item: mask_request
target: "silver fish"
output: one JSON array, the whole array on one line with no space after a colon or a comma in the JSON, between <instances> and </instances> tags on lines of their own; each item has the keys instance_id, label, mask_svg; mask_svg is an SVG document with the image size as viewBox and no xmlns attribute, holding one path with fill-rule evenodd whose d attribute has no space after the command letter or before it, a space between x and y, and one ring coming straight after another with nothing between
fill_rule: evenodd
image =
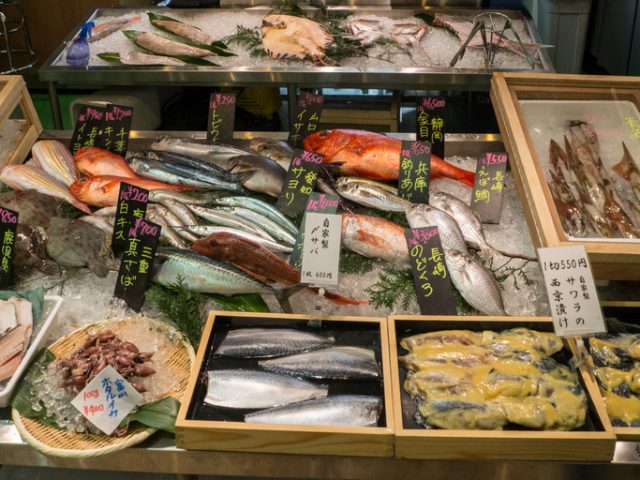
<instances>
[{"instance_id":1,"label":"silver fish","mask_svg":"<svg viewBox=\"0 0 640 480\"><path fill-rule=\"evenodd\" d=\"M351 201L361 205L383 211L392 212L405 212L412 204L412 203L377 186L363 183L343 181L336 183L336 189L341 196Z\"/></svg>"},{"instance_id":2,"label":"silver fish","mask_svg":"<svg viewBox=\"0 0 640 480\"><path fill-rule=\"evenodd\" d=\"M442 245L444 249L454 249L462 252L466 254L468 253L467 247L462 233L455 219L448 214L434 207L424 204L415 204L406 211L407 219L411 228L419 228L433 226L437 226Z\"/></svg>"},{"instance_id":3,"label":"silver fish","mask_svg":"<svg viewBox=\"0 0 640 480\"><path fill-rule=\"evenodd\" d=\"M297 235L298 229L294 223L272 205L259 199L246 196L229 196L219 197L219 196L210 200L213 202L220 205L240 207L246 208L257 212L275 221L285 228L291 233Z\"/></svg>"},{"instance_id":4,"label":"silver fish","mask_svg":"<svg viewBox=\"0 0 640 480\"><path fill-rule=\"evenodd\" d=\"M169 227L173 228L177 235L189 242L195 242L199 238L192 233L181 228L186 224L174 213L165 207L157 204L148 206L148 212L155 212L159 216L163 218L165 222Z\"/></svg>"},{"instance_id":5,"label":"silver fish","mask_svg":"<svg viewBox=\"0 0 640 480\"><path fill-rule=\"evenodd\" d=\"M241 155L248 155L252 152L229 145L221 144L208 144L194 139L175 137L164 137L151 144L151 149L161 151L166 151L188 155L204 160L208 161L228 171L230 167L228 162L234 157Z\"/></svg>"},{"instance_id":6,"label":"silver fish","mask_svg":"<svg viewBox=\"0 0 640 480\"><path fill-rule=\"evenodd\" d=\"M312 425L321 426L339 426L370 427L377 426L383 403L379 397L363 395L338 395L321 399L309 400L294 404L277 407L247 414L245 418L245 423L274 424Z\"/></svg>"},{"instance_id":7,"label":"silver fish","mask_svg":"<svg viewBox=\"0 0 640 480\"><path fill-rule=\"evenodd\" d=\"M287 173L281 166L269 158L257 155L243 155L232 158L229 162L231 173L238 174L244 187L252 191L267 194L271 196L278 197L283 186Z\"/></svg>"},{"instance_id":8,"label":"silver fish","mask_svg":"<svg viewBox=\"0 0 640 480\"><path fill-rule=\"evenodd\" d=\"M172 56L184 56L205 57L213 54L208 50L192 46L179 42L170 40L151 32L145 32L125 31L124 33L129 37L134 37L134 42L141 47L156 54Z\"/></svg>"},{"instance_id":9,"label":"silver fish","mask_svg":"<svg viewBox=\"0 0 640 480\"><path fill-rule=\"evenodd\" d=\"M169 190L158 189L149 191L149 202L160 202L165 199L174 200L183 204L187 205L197 204L195 205L200 205L207 204L208 200L200 198L196 198L192 196L178 192L176 192Z\"/></svg>"},{"instance_id":10,"label":"silver fish","mask_svg":"<svg viewBox=\"0 0 640 480\"><path fill-rule=\"evenodd\" d=\"M73 156L67 147L57 140L40 140L35 143L32 148L32 155L35 163L46 172L56 179L64 184L68 187L78 179L78 173Z\"/></svg>"},{"instance_id":11,"label":"silver fish","mask_svg":"<svg viewBox=\"0 0 640 480\"><path fill-rule=\"evenodd\" d=\"M358 347L338 346L317 351L258 362L260 366L265 370L292 375L305 378L328 379L347 379L354 380L379 378L380 370L372 350Z\"/></svg>"},{"instance_id":12,"label":"silver fish","mask_svg":"<svg viewBox=\"0 0 640 480\"><path fill-rule=\"evenodd\" d=\"M220 225L245 231L275 242L275 239L265 231L258 226L227 211L215 209L210 209L196 205L189 205L188 208L198 216L216 225Z\"/></svg>"},{"instance_id":13,"label":"silver fish","mask_svg":"<svg viewBox=\"0 0 640 480\"><path fill-rule=\"evenodd\" d=\"M252 233L232 228L207 225L202 225L198 226L186 226L182 227L199 236L208 236L212 234L224 232L233 234L259 244L273 252L287 253L291 253L293 249L290 246L282 245L276 242L268 240Z\"/></svg>"},{"instance_id":14,"label":"silver fish","mask_svg":"<svg viewBox=\"0 0 640 480\"><path fill-rule=\"evenodd\" d=\"M95 211L92 215L106 217L115 216L117 211L117 206L113 205L115 206L104 207L99 209Z\"/></svg>"},{"instance_id":15,"label":"silver fish","mask_svg":"<svg viewBox=\"0 0 640 480\"><path fill-rule=\"evenodd\" d=\"M258 212L240 207L219 207L220 210L226 211L229 213L254 224L262 230L267 232L270 236L285 243L285 244L293 246L297 238L286 229L276 222Z\"/></svg>"},{"instance_id":16,"label":"silver fish","mask_svg":"<svg viewBox=\"0 0 640 480\"><path fill-rule=\"evenodd\" d=\"M259 137L251 140L249 148L254 151L263 156L270 158L280 165L284 169L288 171L291 161L295 155L295 151L290 145L283 141Z\"/></svg>"},{"instance_id":17,"label":"silver fish","mask_svg":"<svg viewBox=\"0 0 640 480\"><path fill-rule=\"evenodd\" d=\"M231 182L235 182L238 180L237 176L230 173L226 170L210 162L191 156L180 153L165 151L159 151L153 150L145 152L149 158L171 165L179 171L194 172L198 172L205 180L211 178L216 181L221 179Z\"/></svg>"},{"instance_id":18,"label":"silver fish","mask_svg":"<svg viewBox=\"0 0 640 480\"><path fill-rule=\"evenodd\" d=\"M148 219L162 227L160 231L160 239L173 247L187 249L188 245L168 223L164 218L152 209L147 212Z\"/></svg>"},{"instance_id":19,"label":"silver fish","mask_svg":"<svg viewBox=\"0 0 640 480\"><path fill-rule=\"evenodd\" d=\"M192 25L180 21L161 19L151 19L150 23L155 26L158 25L170 31L176 35L184 38L198 44L211 44L214 40L214 38L200 29Z\"/></svg>"},{"instance_id":20,"label":"silver fish","mask_svg":"<svg viewBox=\"0 0 640 480\"><path fill-rule=\"evenodd\" d=\"M503 316L507 315L505 311L500 289L493 275L488 271L478 262L468 255L462 252L455 250L445 250L445 257L447 268L453 284L463 297L473 308L486 315L499 316Z\"/></svg>"},{"instance_id":21,"label":"silver fish","mask_svg":"<svg viewBox=\"0 0 640 480\"><path fill-rule=\"evenodd\" d=\"M213 406L243 409L251 409L268 408L316 398L323 398L327 396L328 390L327 386L317 385L310 382L285 375L280 375L268 372L244 370L214 370L208 372L208 386L205 403Z\"/></svg>"},{"instance_id":22,"label":"silver fish","mask_svg":"<svg viewBox=\"0 0 640 480\"><path fill-rule=\"evenodd\" d=\"M359 184L376 187L392 194L395 196L398 196L398 190L395 186L366 178L360 177L342 176L337 179L335 183L340 186L344 186L352 184Z\"/></svg>"},{"instance_id":23,"label":"silver fish","mask_svg":"<svg viewBox=\"0 0 640 480\"><path fill-rule=\"evenodd\" d=\"M289 355L301 352L323 348L332 345L335 341L333 337L320 335L308 332L293 329L273 328L242 328L229 331L216 350L215 354L228 357L243 358L266 358L284 355Z\"/></svg>"},{"instance_id":24,"label":"silver fish","mask_svg":"<svg viewBox=\"0 0 640 480\"><path fill-rule=\"evenodd\" d=\"M168 198L163 198L158 202L178 217L181 221L183 225L195 225L199 223L189 208L185 205L175 200Z\"/></svg>"},{"instance_id":25,"label":"silver fish","mask_svg":"<svg viewBox=\"0 0 640 480\"><path fill-rule=\"evenodd\" d=\"M168 285L176 283L180 276L188 289L204 293L218 293L224 295L231 295L247 293L269 293L273 290L267 285L256 280L242 271L231 265L216 261L188 250L172 248L160 248L157 253L154 269L153 281L162 285Z\"/></svg>"}]
</instances>

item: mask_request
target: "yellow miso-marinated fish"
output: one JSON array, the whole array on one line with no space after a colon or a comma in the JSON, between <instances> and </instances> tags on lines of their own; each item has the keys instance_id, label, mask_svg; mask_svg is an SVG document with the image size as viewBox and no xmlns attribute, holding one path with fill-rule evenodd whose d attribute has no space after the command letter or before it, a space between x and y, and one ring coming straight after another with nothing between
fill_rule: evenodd
<instances>
[{"instance_id":1,"label":"yellow miso-marinated fish","mask_svg":"<svg viewBox=\"0 0 640 480\"><path fill-rule=\"evenodd\" d=\"M416 335L402 340L401 345L410 352L400 358L400 362L408 371L403 388L417 403L419 417L426 428L461 429L502 429L511 424L534 429L555 430L570 430L580 427L586 420L586 397L575 374L567 367L556 362L551 356L562 349L562 340L552 334L520 328L501 332L442 331Z\"/></svg>"}]
</instances>

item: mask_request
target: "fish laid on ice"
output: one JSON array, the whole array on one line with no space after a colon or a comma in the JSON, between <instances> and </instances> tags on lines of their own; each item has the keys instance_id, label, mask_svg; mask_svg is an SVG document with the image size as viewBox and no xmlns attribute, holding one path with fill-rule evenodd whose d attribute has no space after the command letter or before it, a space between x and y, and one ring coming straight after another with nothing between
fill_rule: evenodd
<instances>
[{"instance_id":1,"label":"fish laid on ice","mask_svg":"<svg viewBox=\"0 0 640 480\"><path fill-rule=\"evenodd\" d=\"M465 240L458 224L453 217L443 211L429 205L423 204L415 204L407 210L407 219L411 228L419 228L433 226L437 226L442 245L445 250L452 249L457 250L466 254L468 253Z\"/></svg>"},{"instance_id":2,"label":"fish laid on ice","mask_svg":"<svg viewBox=\"0 0 640 480\"><path fill-rule=\"evenodd\" d=\"M111 255L110 236L87 222L58 217L54 217L51 221L47 231L46 252L57 264L63 267L87 267L98 276L105 277L110 269L114 266L114 261Z\"/></svg>"},{"instance_id":3,"label":"fish laid on ice","mask_svg":"<svg viewBox=\"0 0 640 480\"><path fill-rule=\"evenodd\" d=\"M51 196L40 193L34 190L28 190L24 191L18 190L10 190L0 194L0 206L18 212L19 216L19 222L35 226L47 227L51 219L57 215L57 201Z\"/></svg>"},{"instance_id":4,"label":"fish laid on ice","mask_svg":"<svg viewBox=\"0 0 640 480\"><path fill-rule=\"evenodd\" d=\"M181 277L187 289L205 293L216 293L224 295L231 295L247 293L269 293L273 290L267 285L256 280L242 271L231 265L216 261L191 251L174 248L160 248L157 252L156 259L154 263L154 272L153 281L162 285L168 285L175 284Z\"/></svg>"},{"instance_id":5,"label":"fish laid on ice","mask_svg":"<svg viewBox=\"0 0 640 480\"><path fill-rule=\"evenodd\" d=\"M342 216L342 243L345 248L366 257L381 259L397 265L409 265L409 254L405 238L404 229L400 226L388 220L378 217L355 214L344 212Z\"/></svg>"},{"instance_id":6,"label":"fish laid on ice","mask_svg":"<svg viewBox=\"0 0 640 480\"><path fill-rule=\"evenodd\" d=\"M267 194L274 197L278 197L283 187L287 173L283 168L274 161L269 158L258 155L241 155L233 158L229 160L229 171L239 176L244 187L252 191Z\"/></svg>"},{"instance_id":7,"label":"fish laid on ice","mask_svg":"<svg viewBox=\"0 0 640 480\"><path fill-rule=\"evenodd\" d=\"M267 217L256 211L240 207L226 207L222 206L217 208L217 210L224 211L236 217L250 222L257 227L259 231L267 232L270 237L287 245L293 246L296 240L296 236L277 222Z\"/></svg>"},{"instance_id":8,"label":"fish laid on ice","mask_svg":"<svg viewBox=\"0 0 640 480\"><path fill-rule=\"evenodd\" d=\"M106 22L104 22L94 26L91 31L91 35L88 39L89 42L94 42L103 38L105 38L115 32L123 28L130 23L138 22L143 19L139 16L132 16L130 17L122 16Z\"/></svg>"},{"instance_id":9,"label":"fish laid on ice","mask_svg":"<svg viewBox=\"0 0 640 480\"><path fill-rule=\"evenodd\" d=\"M67 147L57 140L40 140L35 143L32 148L32 154L35 164L54 178L68 187L78 178L78 174L73 156Z\"/></svg>"},{"instance_id":10,"label":"fish laid on ice","mask_svg":"<svg viewBox=\"0 0 640 480\"><path fill-rule=\"evenodd\" d=\"M13 262L13 266L18 270L27 269L36 269L48 275L56 275L59 271L58 266L52 261L47 258L45 248L45 233L44 228L23 223L18 223L14 244L15 252Z\"/></svg>"},{"instance_id":11,"label":"fish laid on ice","mask_svg":"<svg viewBox=\"0 0 640 480\"><path fill-rule=\"evenodd\" d=\"M180 202L170 198L161 198L158 202L170 211L180 219L182 225L194 225L198 224L197 220L189 208L184 204Z\"/></svg>"},{"instance_id":12,"label":"fish laid on ice","mask_svg":"<svg viewBox=\"0 0 640 480\"><path fill-rule=\"evenodd\" d=\"M637 200L640 201L640 170L638 168L625 143L622 143L623 151L623 155L621 160L612 167L613 171L630 182Z\"/></svg>"},{"instance_id":13,"label":"fish laid on ice","mask_svg":"<svg viewBox=\"0 0 640 480\"><path fill-rule=\"evenodd\" d=\"M160 240L174 247L181 249L187 249L189 244L177 233L173 226L168 223L163 216L159 214L157 210L149 209L147 212L147 218L151 221L161 226L160 235Z\"/></svg>"},{"instance_id":14,"label":"fish laid on ice","mask_svg":"<svg viewBox=\"0 0 640 480\"><path fill-rule=\"evenodd\" d=\"M299 377L316 379L355 380L374 379L380 377L380 369L375 357L373 350L358 347L342 346L336 346L331 348L274 359L259 362L260 367L268 371L292 375Z\"/></svg>"},{"instance_id":15,"label":"fish laid on ice","mask_svg":"<svg viewBox=\"0 0 640 480\"><path fill-rule=\"evenodd\" d=\"M346 31L350 33L352 37L364 45L371 45L387 36L387 35L380 20L370 19L348 19L342 24Z\"/></svg>"},{"instance_id":16,"label":"fish laid on ice","mask_svg":"<svg viewBox=\"0 0 640 480\"><path fill-rule=\"evenodd\" d=\"M192 196L169 190L157 189L159 190L153 190L149 192L149 202L161 202L166 199L173 200L181 203L186 205L190 205L195 204L200 205L208 203L207 199L200 198L196 198Z\"/></svg>"},{"instance_id":17,"label":"fish laid on ice","mask_svg":"<svg viewBox=\"0 0 640 480\"><path fill-rule=\"evenodd\" d=\"M124 157L105 149L90 146L80 147L73 157L75 164L80 172L88 176L107 175L130 178L140 178L129 166Z\"/></svg>"},{"instance_id":18,"label":"fish laid on ice","mask_svg":"<svg viewBox=\"0 0 640 480\"><path fill-rule=\"evenodd\" d=\"M120 63L127 65L153 65L176 66L184 66L185 63L175 58L159 55L150 54L137 51L123 51L118 54Z\"/></svg>"},{"instance_id":19,"label":"fish laid on ice","mask_svg":"<svg viewBox=\"0 0 640 480\"><path fill-rule=\"evenodd\" d=\"M153 16L149 14L149 20L152 25L169 31L174 34L197 44L205 44L205 45L213 43L215 39L210 35L195 26L164 16Z\"/></svg>"},{"instance_id":20,"label":"fish laid on ice","mask_svg":"<svg viewBox=\"0 0 640 480\"><path fill-rule=\"evenodd\" d=\"M385 188L365 183L349 181L350 177L341 177L336 183L336 189L341 196L357 204L383 211L392 212L404 212L412 205L409 201L398 196L392 193Z\"/></svg>"},{"instance_id":21,"label":"fish laid on ice","mask_svg":"<svg viewBox=\"0 0 640 480\"><path fill-rule=\"evenodd\" d=\"M32 305L28 300L21 298L13 297L1 303L11 304L13 309L3 309L3 313L13 315L11 323L16 326L0 337L0 382L8 379L12 377L19 365L28 347L32 335L33 327Z\"/></svg>"},{"instance_id":22,"label":"fish laid on ice","mask_svg":"<svg viewBox=\"0 0 640 480\"><path fill-rule=\"evenodd\" d=\"M189 205L188 208L199 217L200 217L215 225L218 225L245 231L259 236L267 240L275 242L275 239L265 231L253 223L237 216L229 211L207 208L197 205Z\"/></svg>"},{"instance_id":23,"label":"fish laid on ice","mask_svg":"<svg viewBox=\"0 0 640 480\"><path fill-rule=\"evenodd\" d=\"M271 59L295 58L310 59L317 63L322 63L326 57L325 49L333 43L333 38L322 25L309 19L285 15L276 14L264 17L262 24L262 39L263 47Z\"/></svg>"},{"instance_id":24,"label":"fish laid on ice","mask_svg":"<svg viewBox=\"0 0 640 480\"><path fill-rule=\"evenodd\" d=\"M295 150L285 141L259 137L251 140L249 147L252 150L263 156L270 158L279 164L283 169L288 170L292 160L295 155Z\"/></svg>"},{"instance_id":25,"label":"fish laid on ice","mask_svg":"<svg viewBox=\"0 0 640 480\"><path fill-rule=\"evenodd\" d=\"M216 350L214 354L237 358L266 358L292 354L324 348L334 344L334 337L326 336L294 329L272 328L242 328L229 331L226 336Z\"/></svg>"},{"instance_id":26,"label":"fish laid on ice","mask_svg":"<svg viewBox=\"0 0 640 480\"><path fill-rule=\"evenodd\" d=\"M195 242L199 237L194 234L182 228L186 223L182 221L182 219L172 211L162 205L156 204L148 205L148 212L152 212L156 214L156 216L163 218L166 224L167 225L175 229L176 234L188 242Z\"/></svg>"},{"instance_id":27,"label":"fish laid on ice","mask_svg":"<svg viewBox=\"0 0 640 480\"><path fill-rule=\"evenodd\" d=\"M167 151L195 157L212 163L226 170L229 170L228 162L231 158L243 155L250 155L252 152L228 145L222 144L209 144L194 139L178 137L163 137L151 144L151 149L157 151Z\"/></svg>"},{"instance_id":28,"label":"fish laid on ice","mask_svg":"<svg viewBox=\"0 0 640 480\"><path fill-rule=\"evenodd\" d=\"M323 398L327 396L328 390L327 386L314 384L310 382L289 376L260 371L242 370L216 370L208 372L208 386L205 403L212 406L243 409L251 409L268 408L316 398Z\"/></svg>"},{"instance_id":29,"label":"fish laid on ice","mask_svg":"<svg viewBox=\"0 0 640 480\"><path fill-rule=\"evenodd\" d=\"M223 205L231 207L240 207L255 211L267 217L283 226L291 233L295 235L299 231L295 224L271 204L253 197L245 196L223 196L210 199L211 202L219 205Z\"/></svg>"},{"instance_id":30,"label":"fish laid on ice","mask_svg":"<svg viewBox=\"0 0 640 480\"><path fill-rule=\"evenodd\" d=\"M41 193L64 200L85 213L90 214L91 212L88 206L79 199L75 198L70 189L47 173L40 169L29 165L9 165L2 168L0 175L0 180L8 186L14 189L21 190L35 190ZM78 182L71 185L71 189Z\"/></svg>"},{"instance_id":31,"label":"fish laid on ice","mask_svg":"<svg viewBox=\"0 0 640 480\"><path fill-rule=\"evenodd\" d=\"M221 233L229 233L256 243L268 249L273 252L286 253L291 253L294 249L288 245L283 245L277 242L269 240L256 234L242 230L226 227L222 227L211 225L199 225L197 226L186 226L182 227L197 235L204 237L214 234Z\"/></svg>"},{"instance_id":32,"label":"fish laid on ice","mask_svg":"<svg viewBox=\"0 0 640 480\"><path fill-rule=\"evenodd\" d=\"M379 397L362 395L337 395L321 399L309 400L298 403L268 409L247 414L244 419L246 423L307 425L326 426L376 427L382 410L382 402Z\"/></svg>"},{"instance_id":33,"label":"fish laid on ice","mask_svg":"<svg viewBox=\"0 0 640 480\"><path fill-rule=\"evenodd\" d=\"M176 56L204 57L212 55L211 51L171 40L151 32L139 32L131 31L122 31L126 36L134 41L139 46L153 53L161 55Z\"/></svg>"}]
</instances>

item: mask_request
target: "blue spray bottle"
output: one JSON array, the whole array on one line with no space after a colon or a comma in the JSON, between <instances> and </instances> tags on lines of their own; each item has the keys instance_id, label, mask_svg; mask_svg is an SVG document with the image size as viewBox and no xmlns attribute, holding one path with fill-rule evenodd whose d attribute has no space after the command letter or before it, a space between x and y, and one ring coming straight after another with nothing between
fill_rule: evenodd
<instances>
[{"instance_id":1,"label":"blue spray bottle","mask_svg":"<svg viewBox=\"0 0 640 480\"><path fill-rule=\"evenodd\" d=\"M90 51L87 38L91 36L91 29L96 25L92 22L86 22L82 27L79 35L73 41L67 52L66 59L67 64L71 66L84 66L88 65L90 57Z\"/></svg>"}]
</instances>

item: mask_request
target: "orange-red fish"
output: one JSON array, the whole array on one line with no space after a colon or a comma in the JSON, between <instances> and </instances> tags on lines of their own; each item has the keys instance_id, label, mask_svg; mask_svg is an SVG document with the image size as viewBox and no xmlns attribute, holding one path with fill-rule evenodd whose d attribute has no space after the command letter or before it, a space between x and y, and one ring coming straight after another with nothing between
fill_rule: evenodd
<instances>
[{"instance_id":1,"label":"orange-red fish","mask_svg":"<svg viewBox=\"0 0 640 480\"><path fill-rule=\"evenodd\" d=\"M70 189L73 196L77 199L89 205L104 207L117 205L117 199L121 182L125 182L149 190L156 190L160 189L178 191L187 190L191 190L193 187L187 187L172 185L152 180L103 175L98 176L82 177L71 185Z\"/></svg>"},{"instance_id":2,"label":"orange-red fish","mask_svg":"<svg viewBox=\"0 0 640 480\"><path fill-rule=\"evenodd\" d=\"M381 134L359 130L342 129L322 130L309 136L303 140L305 150L310 151L324 155L326 163L339 165L340 172L346 175L351 175L384 181L398 180L400 165L401 141ZM431 159L431 178L446 177L459 181L473 187L475 173L455 166L432 154Z\"/></svg>"},{"instance_id":3,"label":"orange-red fish","mask_svg":"<svg viewBox=\"0 0 640 480\"><path fill-rule=\"evenodd\" d=\"M131 178L140 178L129 166L124 157L101 148L87 146L79 149L74 156L77 169L82 173L90 176L107 175Z\"/></svg>"}]
</instances>

